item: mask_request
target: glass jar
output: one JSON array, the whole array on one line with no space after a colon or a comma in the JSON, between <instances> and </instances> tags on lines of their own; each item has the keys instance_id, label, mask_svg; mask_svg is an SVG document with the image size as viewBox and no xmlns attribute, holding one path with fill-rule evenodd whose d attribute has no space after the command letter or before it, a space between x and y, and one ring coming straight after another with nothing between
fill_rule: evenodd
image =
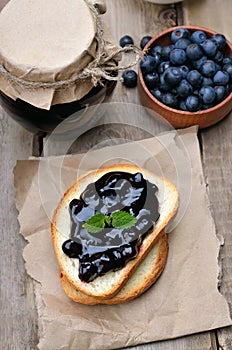
<instances>
[{"instance_id":1,"label":"glass jar","mask_svg":"<svg viewBox=\"0 0 232 350\"><path fill-rule=\"evenodd\" d=\"M103 102L106 96L110 95L116 84L116 82L111 81L107 81L103 86L99 85L95 87L85 96L80 100L62 104L52 105L49 110L38 108L22 100L18 99L14 100L6 95L0 91L0 103L3 109L17 122L22 126L29 131L34 133L41 132L50 133L62 122L66 119L70 117L75 113L97 104ZM78 126L78 117L81 114L78 114L75 125Z\"/></svg>"},{"instance_id":2,"label":"glass jar","mask_svg":"<svg viewBox=\"0 0 232 350\"><path fill-rule=\"evenodd\" d=\"M108 72L108 76L117 76L117 67L120 56L116 54L118 49L104 33L104 26L100 19L100 14L105 11L105 4L100 0L96 0L92 2L83 0L60 0L57 4L56 0L29 2L25 0L11 0L5 7L0 14L0 103L10 116L28 130L32 132L44 132L51 133L55 127L67 118L79 111L93 105L101 103L107 95L111 93L117 83L107 78L106 74L99 73L99 67L103 67L102 73ZM113 57L104 65L101 60L108 55ZM77 126L80 113L77 113Z\"/></svg>"}]
</instances>

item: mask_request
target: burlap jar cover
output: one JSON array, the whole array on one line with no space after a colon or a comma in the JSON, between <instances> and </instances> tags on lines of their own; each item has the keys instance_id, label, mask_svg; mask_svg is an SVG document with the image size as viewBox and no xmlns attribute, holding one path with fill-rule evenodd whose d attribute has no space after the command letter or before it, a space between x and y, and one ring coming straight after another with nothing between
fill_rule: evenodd
<instances>
[{"instance_id":1,"label":"burlap jar cover","mask_svg":"<svg viewBox=\"0 0 232 350\"><path fill-rule=\"evenodd\" d=\"M109 74L116 69L121 57L121 50L112 41L101 20L100 15L106 10L104 1L100 0L41 0L37 1L17 0L10 0L0 14L0 90L6 95L15 100L19 98L38 108L49 109L53 104L72 102L80 99L105 78L109 80L116 79Z\"/></svg>"}]
</instances>

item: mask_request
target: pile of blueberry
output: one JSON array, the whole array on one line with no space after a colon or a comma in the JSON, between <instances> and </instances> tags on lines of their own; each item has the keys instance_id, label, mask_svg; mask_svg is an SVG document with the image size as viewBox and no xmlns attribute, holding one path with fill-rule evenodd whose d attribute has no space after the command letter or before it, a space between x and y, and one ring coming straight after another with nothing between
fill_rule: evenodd
<instances>
[{"instance_id":1,"label":"pile of blueberry","mask_svg":"<svg viewBox=\"0 0 232 350\"><path fill-rule=\"evenodd\" d=\"M232 56L225 55L226 39L223 34L216 34L209 38L204 31L198 30L191 32L184 28L177 28L170 33L171 44L164 46L158 45L151 48L141 60L140 65L144 80L146 85L154 97L169 107L180 110L194 112L210 108L224 100L232 90ZM124 72L124 84L128 86L135 86L135 78L133 78L133 71ZM151 37L147 36L142 38L140 45L142 50ZM132 82L130 80L131 76Z\"/></svg>"}]
</instances>

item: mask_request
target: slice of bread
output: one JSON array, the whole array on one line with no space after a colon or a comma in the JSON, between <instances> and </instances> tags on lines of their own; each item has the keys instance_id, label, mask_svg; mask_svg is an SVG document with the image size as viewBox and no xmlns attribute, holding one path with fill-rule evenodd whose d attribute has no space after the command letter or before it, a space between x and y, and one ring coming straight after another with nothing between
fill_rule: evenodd
<instances>
[{"instance_id":1,"label":"slice of bread","mask_svg":"<svg viewBox=\"0 0 232 350\"><path fill-rule=\"evenodd\" d=\"M86 295L79 291L73 287L65 276L61 272L60 277L62 286L67 296L74 301L79 303L91 305L102 304L117 304L129 301L139 296L147 290L151 285L155 283L158 278L161 274L165 266L167 260L168 252L168 240L167 235L165 232L159 239L155 245L150 251L146 257L143 261L137 268L129 279L119 292L112 298L100 299Z\"/></svg>"},{"instance_id":2,"label":"slice of bread","mask_svg":"<svg viewBox=\"0 0 232 350\"><path fill-rule=\"evenodd\" d=\"M56 210L51 225L52 236L54 248L60 268L61 272L76 289L85 294L94 297L103 299L115 296L122 288L137 267L143 260L158 240L161 235L163 230L167 225L175 214L178 207L178 192L175 186L168 180L157 176L146 169L135 166L124 164L119 164L87 173L86 175L76 180L73 186L65 193ZM74 198L78 198L88 184L94 182L105 174L112 171L122 171L134 174L140 171L145 178L158 187L156 195L159 203L159 210L160 216L158 220L154 225L153 231L148 234L142 242L138 254L136 258L127 262L126 266L116 271L110 271L88 283L81 281L78 276L79 270L79 260L69 257L63 253L62 248L64 241L68 239L70 231L70 226L69 203Z\"/></svg>"}]
</instances>

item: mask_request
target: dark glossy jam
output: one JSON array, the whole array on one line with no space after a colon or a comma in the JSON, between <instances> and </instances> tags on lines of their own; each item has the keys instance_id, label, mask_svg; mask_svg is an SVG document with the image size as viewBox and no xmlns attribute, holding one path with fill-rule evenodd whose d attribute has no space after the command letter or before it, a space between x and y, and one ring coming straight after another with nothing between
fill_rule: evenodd
<instances>
[{"instance_id":1,"label":"dark glossy jam","mask_svg":"<svg viewBox=\"0 0 232 350\"><path fill-rule=\"evenodd\" d=\"M92 106L100 103L104 100L106 96L110 95L116 85L116 81L104 81L102 85L98 85L92 88L89 93L80 100L62 104L53 105L49 110L38 108L20 99L14 100L7 96L2 92L0 90L0 104L8 113L11 117L29 131L34 133L39 132L50 133L61 123L72 116L74 116L69 121L69 125L72 121L71 130L76 127L78 130L78 122L81 116L81 110L85 110L86 106Z\"/></svg>"},{"instance_id":2,"label":"dark glossy jam","mask_svg":"<svg viewBox=\"0 0 232 350\"><path fill-rule=\"evenodd\" d=\"M154 222L158 221L159 215L158 208L159 204L156 196L157 186L144 179L141 173L132 174L125 172L109 172L95 182L88 185L81 195L79 199L73 199L70 203L71 231L71 235L70 239L64 242L62 248L65 254L72 258L78 258L80 262L79 274L79 278L85 282L89 282L111 270L116 270L125 266L127 261L136 257L140 246L144 238L153 228ZM104 228L101 232L95 233L89 233L82 225L97 213L101 213L110 216L117 211L124 211L136 217L137 221L135 225L130 228L119 229L109 226Z\"/></svg>"}]
</instances>

